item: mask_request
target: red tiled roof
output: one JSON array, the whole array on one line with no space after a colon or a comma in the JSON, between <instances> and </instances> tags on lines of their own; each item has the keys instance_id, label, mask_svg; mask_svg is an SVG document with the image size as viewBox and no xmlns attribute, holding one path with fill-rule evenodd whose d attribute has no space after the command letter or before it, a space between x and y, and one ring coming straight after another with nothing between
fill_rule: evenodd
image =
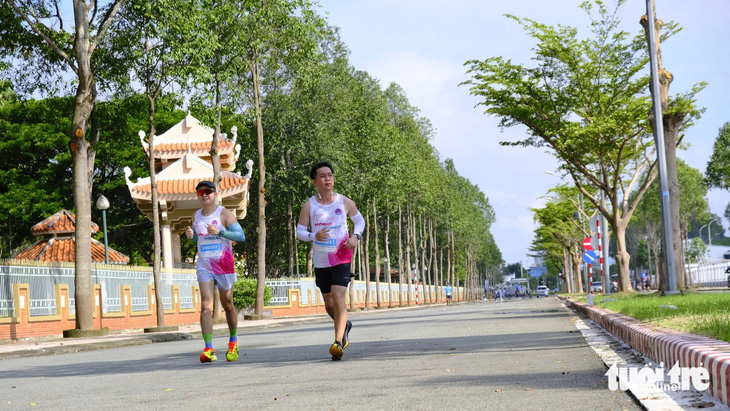
<instances>
[{"instance_id":1,"label":"red tiled roof","mask_svg":"<svg viewBox=\"0 0 730 411\"><path fill-rule=\"evenodd\" d=\"M75 232L75 215L67 210L62 210L31 227L31 233L36 236L40 236L42 235L63 232ZM99 226L91 221L91 228L92 234L99 231Z\"/></svg>"},{"instance_id":2,"label":"red tiled roof","mask_svg":"<svg viewBox=\"0 0 730 411\"><path fill-rule=\"evenodd\" d=\"M190 194L195 192L195 188L199 182L203 180L203 178L189 178L187 179L162 179L157 181L157 190L158 194ZM225 177L225 176L221 178L219 190L225 190L230 188L248 184L248 179L241 177ZM132 188L136 191L147 193L151 193L151 184L144 184Z\"/></svg>"},{"instance_id":3,"label":"red tiled roof","mask_svg":"<svg viewBox=\"0 0 730 411\"><path fill-rule=\"evenodd\" d=\"M39 261L46 262L75 262L75 237L43 238L11 259ZM91 246L92 262L97 263L103 263L105 259L104 245L96 240L91 239ZM129 263L129 257L113 249L109 248L108 254L110 264L125 264Z\"/></svg>"},{"instance_id":4,"label":"red tiled roof","mask_svg":"<svg viewBox=\"0 0 730 411\"><path fill-rule=\"evenodd\" d=\"M184 142L179 142L175 143L167 143L155 144L154 148L156 155L160 152L187 151L188 149L188 143ZM205 153L210 152L211 142L190 142L189 144L191 152L198 153L198 152ZM231 148L235 145L233 141L226 139L219 139L217 145L219 152L225 151L227 152L231 150L220 150L222 149Z\"/></svg>"}]
</instances>

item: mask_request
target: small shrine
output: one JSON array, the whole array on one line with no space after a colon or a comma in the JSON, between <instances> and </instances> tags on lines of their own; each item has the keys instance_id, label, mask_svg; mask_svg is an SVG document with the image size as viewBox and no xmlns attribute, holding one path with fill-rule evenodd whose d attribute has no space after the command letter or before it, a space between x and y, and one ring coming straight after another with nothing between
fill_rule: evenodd
<instances>
[{"instance_id":1,"label":"small shrine","mask_svg":"<svg viewBox=\"0 0 730 411\"><path fill-rule=\"evenodd\" d=\"M192 216L200 207L195 188L201 180L213 180L213 168L210 152L214 131L203 125L189 113L184 119L162 134L154 138L153 154L155 165L159 217L161 232L163 269L173 269L175 264L181 262L181 235L192 222ZM234 172L241 148L237 141L237 131L235 127L230 130L233 136L230 140L226 134L219 135L217 149L221 172L217 200L239 219L245 218L249 197L248 193L253 163L250 159L246 162L247 174L243 176L238 172ZM125 177L132 198L143 213L152 221L152 191L149 177L140 179L136 182L130 181L131 169L124 167ZM144 139L144 133L140 132L141 144L149 156L149 145Z\"/></svg>"},{"instance_id":2,"label":"small shrine","mask_svg":"<svg viewBox=\"0 0 730 411\"><path fill-rule=\"evenodd\" d=\"M30 230L33 235L41 238L31 246L23 250L10 259L14 260L24 260L37 261L49 263L54 262L75 262L75 215L67 210L62 210L34 225ZM91 238L91 255L93 263L105 263L105 248L104 244ZM108 248L109 264L129 264L129 257L115 250ZM91 222L91 234L99 232L99 225Z\"/></svg>"}]
</instances>

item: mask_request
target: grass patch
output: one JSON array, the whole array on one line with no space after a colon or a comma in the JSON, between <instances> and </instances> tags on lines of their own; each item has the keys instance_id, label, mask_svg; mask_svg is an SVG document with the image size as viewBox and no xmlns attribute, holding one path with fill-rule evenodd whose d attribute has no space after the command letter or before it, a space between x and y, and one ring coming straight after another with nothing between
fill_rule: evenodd
<instances>
[{"instance_id":1,"label":"grass patch","mask_svg":"<svg viewBox=\"0 0 730 411\"><path fill-rule=\"evenodd\" d=\"M639 294L631 292L608 295L595 295L595 304L599 306L660 327L673 329L709 337L730 342L730 293L691 293L666 296L662 296L657 292L650 294ZM586 299L585 295L581 295L582 301Z\"/></svg>"}]
</instances>

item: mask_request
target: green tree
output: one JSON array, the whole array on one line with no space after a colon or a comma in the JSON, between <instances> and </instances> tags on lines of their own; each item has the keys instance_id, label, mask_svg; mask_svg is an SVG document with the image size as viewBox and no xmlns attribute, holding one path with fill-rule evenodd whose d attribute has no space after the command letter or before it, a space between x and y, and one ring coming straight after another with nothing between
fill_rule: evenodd
<instances>
[{"instance_id":1,"label":"green tree","mask_svg":"<svg viewBox=\"0 0 730 411\"><path fill-rule=\"evenodd\" d=\"M258 166L257 213L256 249L258 288L255 311L256 315L263 315L266 268L266 183L267 173L266 169L263 118L263 100L266 94L266 85L275 83L280 77L275 75L277 68L286 65L293 67L313 54L317 43L312 41L321 21L312 10L312 6L308 0L273 0L271 1L246 1L238 2L237 27L227 34L236 38L240 49L237 53L240 63L230 62L249 72L247 77L243 71L229 81L229 93L245 95L255 118ZM263 75L270 72L270 76Z\"/></svg>"},{"instance_id":2,"label":"green tree","mask_svg":"<svg viewBox=\"0 0 730 411\"><path fill-rule=\"evenodd\" d=\"M72 185L71 174L71 155L65 147L71 125L73 106L73 98L52 98L47 100L9 101L0 106L0 133L3 137L0 143L0 155L4 160L0 165L0 178L7 183L0 196L0 217L7 225L3 235L6 244L3 248L3 257L10 257L18 247L24 247L35 241L29 229L38 222L63 209L73 209L73 198L67 194Z\"/></svg>"},{"instance_id":3,"label":"green tree","mask_svg":"<svg viewBox=\"0 0 730 411\"><path fill-rule=\"evenodd\" d=\"M199 2L184 0L159 0L152 2L144 0L131 0L122 8L120 22L109 37L110 49L114 50L113 57L117 58L122 56L127 70L133 74L133 78L144 85L144 93L148 102L147 128L148 144L148 159L151 194L154 247L153 258L153 273L156 301L162 301L162 286L160 276L160 253L161 249L160 228L160 218L156 176L157 169L154 142L157 131L155 125L155 102L172 82L183 83L210 49L208 38L197 30L205 20ZM157 304L157 327L164 327L164 308L162 304ZM121 83L126 83L127 75L121 70Z\"/></svg>"},{"instance_id":4,"label":"green tree","mask_svg":"<svg viewBox=\"0 0 730 411\"><path fill-rule=\"evenodd\" d=\"M648 121L646 116L649 106L646 96L648 77L637 75L646 66L647 60L639 38L629 39L628 33L617 30L619 1L616 11L610 13L601 2L595 2L597 10L588 2L581 5L592 17L591 38L579 39L577 28L561 26L556 28L527 19L511 18L519 23L537 42L535 58L536 67L527 67L496 56L482 61L470 61L471 93L481 98L487 113L500 118L501 127L521 125L527 128L528 138L517 142L501 142L502 145L548 147L584 195L607 219L615 236L620 290L631 290L629 275L629 255L626 248L625 231L630 218L642 196L656 176L656 160L653 156L653 139L647 132ZM670 101L670 110L676 105L692 107L694 91ZM593 186L604 192L609 203L605 208L599 198L590 194L589 186ZM700 113L695 110L683 118L680 129L689 124ZM637 193L630 202L632 191Z\"/></svg>"},{"instance_id":5,"label":"green tree","mask_svg":"<svg viewBox=\"0 0 730 411\"><path fill-rule=\"evenodd\" d=\"M683 244L687 244L689 237L690 228L698 222L706 220L709 215L709 208L707 200L707 188L703 177L700 171L689 166L683 160L677 159L677 170L680 196L679 201L680 218L678 228ZM631 223L633 232L645 241L654 254L657 264L660 253L658 247L661 243L661 213L659 196L644 196ZM660 289L666 289L666 272L662 271L658 272ZM655 180L649 190L650 193L659 191L659 182ZM684 274L683 283L689 285L691 280L689 274L682 270Z\"/></svg>"},{"instance_id":6,"label":"green tree","mask_svg":"<svg viewBox=\"0 0 730 411\"><path fill-rule=\"evenodd\" d=\"M730 122L726 122L719 130L718 135L714 143L711 157L706 168L706 174L707 182L709 187L730 190ZM726 218L730 219L730 212L726 212Z\"/></svg>"},{"instance_id":7,"label":"green tree","mask_svg":"<svg viewBox=\"0 0 730 411\"><path fill-rule=\"evenodd\" d=\"M74 22L73 33L65 30L56 2L39 1L7 0L0 5L4 25L13 29L0 31L0 55L24 61L37 59L39 66L44 66L50 72L58 72L63 68L72 70L77 81L69 144L72 159L74 203L76 217L75 284L76 329L84 331L94 329L93 318L94 305L91 278L91 211L90 188L94 166L95 147L98 142L99 129L90 129L89 120L96 105L97 89L94 73L94 53L111 25L119 9L125 0L115 0L102 7L98 4L79 1L73 2Z\"/></svg>"},{"instance_id":8,"label":"green tree","mask_svg":"<svg viewBox=\"0 0 730 411\"><path fill-rule=\"evenodd\" d=\"M669 87L674 78L670 72L664 69L662 62L660 32L663 24L661 20L656 19L656 10L652 12L654 19L650 24L646 15L640 19L640 23L644 29L648 47L650 35L656 39L657 71L659 90L653 90L653 83L650 83L652 96L659 95L658 100L661 107L665 157L664 166L668 186L662 189L669 191L670 210L665 211L671 216L672 240L675 272L677 279L677 286L682 289L690 284L689 277L685 271L684 258L683 233L680 209L681 197L679 189L680 186L676 150L682 139L681 131L705 110L697 110L694 106L694 94L704 88L704 83L695 85L692 93L682 96L675 97L672 105L669 104ZM648 112L648 119L652 129L657 129L654 108L655 99L652 99L652 106ZM666 237L662 236L662 252L666 255ZM665 291L666 285L660 281L660 289ZM669 23L670 32L674 25ZM652 0L652 8L655 9L654 1ZM666 277L664 272L660 278Z\"/></svg>"}]
</instances>

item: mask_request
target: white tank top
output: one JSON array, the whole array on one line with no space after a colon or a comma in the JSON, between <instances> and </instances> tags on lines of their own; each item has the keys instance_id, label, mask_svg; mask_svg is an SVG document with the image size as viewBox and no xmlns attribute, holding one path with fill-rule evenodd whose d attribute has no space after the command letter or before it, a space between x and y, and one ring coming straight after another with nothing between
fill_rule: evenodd
<instances>
[{"instance_id":1,"label":"white tank top","mask_svg":"<svg viewBox=\"0 0 730 411\"><path fill-rule=\"evenodd\" d=\"M193 229L196 231L198 238L197 246L198 250L197 272L203 272L215 274L235 274L234 260L232 252L232 245L231 241L219 235L210 235L207 231L207 225L211 224L221 229L225 228L221 218L222 206L219 206L211 215L205 216L202 215L202 209L196 211L194 225Z\"/></svg>"},{"instance_id":2,"label":"white tank top","mask_svg":"<svg viewBox=\"0 0 730 411\"><path fill-rule=\"evenodd\" d=\"M334 201L330 204L325 205L317 202L316 196L310 197L310 218L312 230L315 234L325 227L329 229L330 236L327 240L323 241L314 240L313 253L313 264L315 268L324 268L331 267L346 263L352 262L353 251L344 247L349 235L347 224L347 214L344 207L344 198L342 195L335 193L336 197Z\"/></svg>"}]
</instances>

